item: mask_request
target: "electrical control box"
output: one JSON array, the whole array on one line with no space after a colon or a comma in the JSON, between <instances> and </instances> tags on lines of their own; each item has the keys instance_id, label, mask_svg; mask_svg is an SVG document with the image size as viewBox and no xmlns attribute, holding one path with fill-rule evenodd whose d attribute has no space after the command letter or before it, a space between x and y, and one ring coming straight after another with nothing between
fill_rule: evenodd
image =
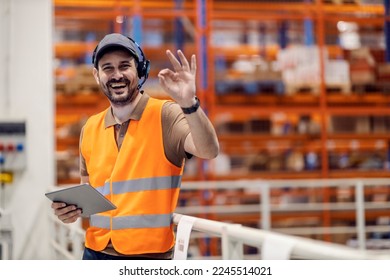
<instances>
[{"instance_id":1,"label":"electrical control box","mask_svg":"<svg viewBox=\"0 0 390 280\"><path fill-rule=\"evenodd\" d=\"M14 173L14 172L23 171L26 167L26 123L23 121L0 121L0 173L7 174L7 172Z\"/></svg>"}]
</instances>

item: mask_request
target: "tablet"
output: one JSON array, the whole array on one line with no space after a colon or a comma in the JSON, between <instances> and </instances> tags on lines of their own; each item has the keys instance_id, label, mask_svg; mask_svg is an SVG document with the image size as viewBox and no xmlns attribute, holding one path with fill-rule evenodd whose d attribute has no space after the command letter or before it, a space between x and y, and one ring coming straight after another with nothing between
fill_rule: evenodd
<instances>
[{"instance_id":1,"label":"tablet","mask_svg":"<svg viewBox=\"0 0 390 280\"><path fill-rule=\"evenodd\" d=\"M63 202L69 205L75 205L83 211L81 215L83 217L88 217L94 214L111 210L116 209L116 206L106 198L97 190L88 184L76 185L78 186L69 187L54 191L49 192L44 194L52 201L55 202Z\"/></svg>"}]
</instances>

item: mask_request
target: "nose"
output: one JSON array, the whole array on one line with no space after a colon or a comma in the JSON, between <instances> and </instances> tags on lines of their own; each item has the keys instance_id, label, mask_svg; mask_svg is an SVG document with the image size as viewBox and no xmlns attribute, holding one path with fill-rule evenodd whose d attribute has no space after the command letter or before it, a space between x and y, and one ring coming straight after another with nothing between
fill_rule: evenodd
<instances>
[{"instance_id":1,"label":"nose","mask_svg":"<svg viewBox=\"0 0 390 280\"><path fill-rule=\"evenodd\" d=\"M123 77L123 73L119 70L121 69L119 69L118 68L114 70L112 74L112 77L110 78L115 79L117 80L122 78Z\"/></svg>"}]
</instances>

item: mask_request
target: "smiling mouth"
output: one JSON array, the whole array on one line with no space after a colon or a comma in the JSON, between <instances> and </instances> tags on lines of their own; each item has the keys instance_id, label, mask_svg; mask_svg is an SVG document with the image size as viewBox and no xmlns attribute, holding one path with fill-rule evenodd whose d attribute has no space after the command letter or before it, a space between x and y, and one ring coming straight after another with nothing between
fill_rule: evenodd
<instances>
[{"instance_id":1,"label":"smiling mouth","mask_svg":"<svg viewBox=\"0 0 390 280\"><path fill-rule=\"evenodd\" d=\"M110 86L112 89L116 90L125 88L127 85L127 83L122 82L120 83L111 83Z\"/></svg>"}]
</instances>

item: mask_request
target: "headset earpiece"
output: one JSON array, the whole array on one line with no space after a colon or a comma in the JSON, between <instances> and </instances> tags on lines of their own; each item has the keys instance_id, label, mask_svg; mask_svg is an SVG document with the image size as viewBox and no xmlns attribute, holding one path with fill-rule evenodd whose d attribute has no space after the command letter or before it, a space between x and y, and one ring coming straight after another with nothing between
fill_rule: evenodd
<instances>
[{"instance_id":1,"label":"headset earpiece","mask_svg":"<svg viewBox=\"0 0 390 280\"><path fill-rule=\"evenodd\" d=\"M150 61L148 60L143 60L138 63L137 69L138 77L141 79L143 76L146 79L148 76L150 68Z\"/></svg>"},{"instance_id":2,"label":"headset earpiece","mask_svg":"<svg viewBox=\"0 0 390 280\"><path fill-rule=\"evenodd\" d=\"M139 79L141 79L143 78L142 82L138 85L138 89L139 87L140 89L145 82L148 77L150 69L150 61L146 59L146 57L143 51L139 45L136 41L129 37L126 37L130 40L137 46L141 55L142 59L141 61L141 57L139 63L138 61L137 72Z\"/></svg>"}]
</instances>

